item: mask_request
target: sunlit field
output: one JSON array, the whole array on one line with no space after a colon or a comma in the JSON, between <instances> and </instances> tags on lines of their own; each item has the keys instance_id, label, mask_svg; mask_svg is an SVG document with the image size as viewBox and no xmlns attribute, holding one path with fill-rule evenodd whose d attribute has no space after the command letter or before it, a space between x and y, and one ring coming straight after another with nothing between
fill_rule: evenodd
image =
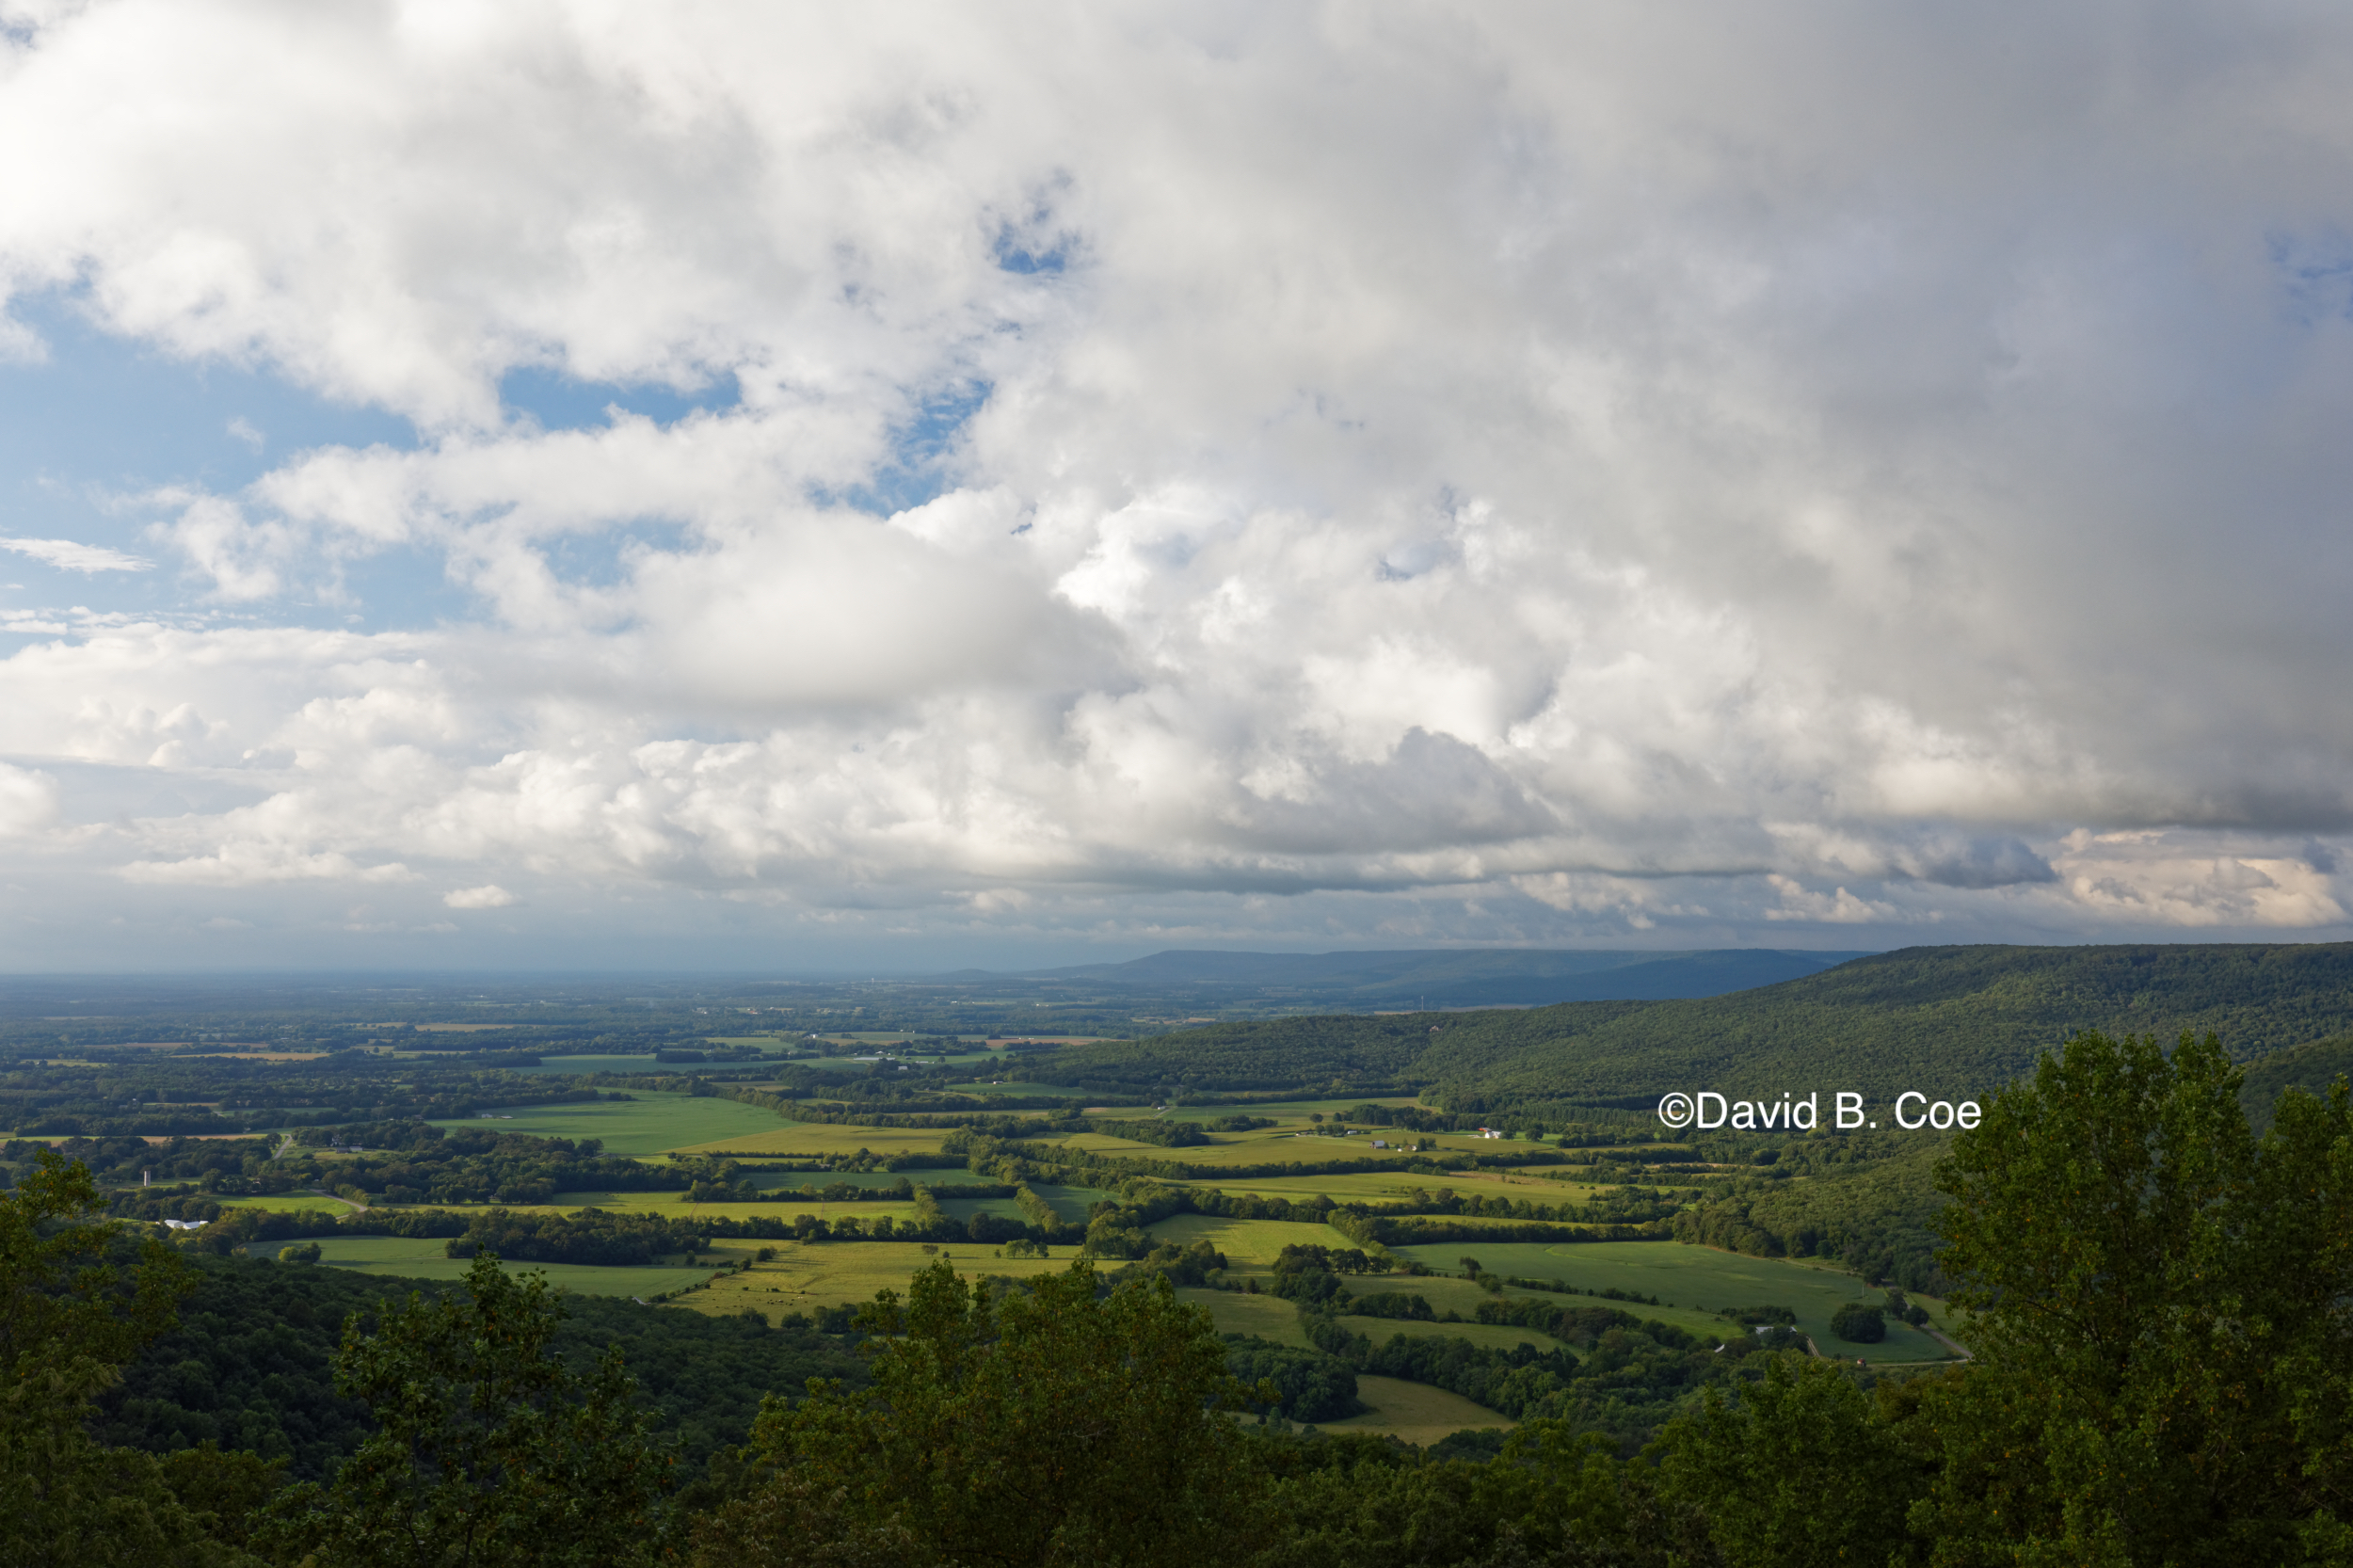
<instances>
[{"instance_id":1,"label":"sunlit field","mask_svg":"<svg viewBox=\"0 0 2353 1568\"><path fill-rule=\"evenodd\" d=\"M939 1152L945 1133L941 1129L849 1126L785 1121L774 1114L727 1101L703 1100L696 1103L728 1105L760 1120L744 1124L748 1131L725 1133L676 1148L679 1153L733 1153L775 1158L789 1155L845 1156L863 1148L878 1155ZM935 1180L972 1181L969 1176L935 1174ZM911 1172L910 1179L924 1179L925 1172Z\"/></svg>"},{"instance_id":2,"label":"sunlit field","mask_svg":"<svg viewBox=\"0 0 2353 1568\"><path fill-rule=\"evenodd\" d=\"M1372 1375L1358 1375L1358 1397L1373 1408L1370 1414L1321 1423L1319 1430L1330 1432L1361 1432L1393 1436L1408 1443L1426 1446L1460 1431L1483 1429L1511 1430L1516 1423L1459 1395L1423 1384Z\"/></svg>"},{"instance_id":3,"label":"sunlit field","mask_svg":"<svg viewBox=\"0 0 2353 1568\"><path fill-rule=\"evenodd\" d=\"M352 1206L335 1198L309 1192L290 1192L257 1196L219 1197L216 1199L223 1208L254 1208L281 1212L323 1211L337 1214L353 1213Z\"/></svg>"},{"instance_id":4,"label":"sunlit field","mask_svg":"<svg viewBox=\"0 0 2353 1568\"><path fill-rule=\"evenodd\" d=\"M1270 1272L1284 1245L1307 1244L1345 1250L1353 1245L1341 1233L1325 1224L1277 1221L1238 1220L1198 1215L1176 1215L1150 1227L1156 1240L1188 1246L1202 1240L1227 1256L1230 1266L1238 1272Z\"/></svg>"},{"instance_id":5,"label":"sunlit field","mask_svg":"<svg viewBox=\"0 0 2353 1568\"><path fill-rule=\"evenodd\" d=\"M1951 1353L1927 1334L1890 1320L1886 1339L1871 1345L1852 1345L1829 1334L1829 1320L1837 1306L1852 1300L1879 1304L1885 1294L1849 1273L1786 1260L1767 1259L1669 1241L1579 1243L1446 1243L1396 1249L1434 1268L1459 1272L1456 1258L1470 1253L1492 1273L1560 1280L1588 1289L1612 1287L1675 1304L1673 1313L1631 1303L1601 1303L1697 1330L1703 1325L1727 1338L1737 1330L1713 1315L1716 1309L1770 1304L1788 1306L1824 1356L1879 1364L1947 1359ZM1941 1325L1945 1316L1941 1302L1917 1297Z\"/></svg>"},{"instance_id":6,"label":"sunlit field","mask_svg":"<svg viewBox=\"0 0 2353 1568\"><path fill-rule=\"evenodd\" d=\"M319 1266L345 1267L363 1273L425 1280L453 1280L464 1277L473 1260L447 1256L444 1240L381 1237L329 1237L316 1239L323 1252ZM657 1265L632 1267L519 1262L502 1264L508 1273L543 1272L551 1284L585 1295L648 1297L709 1277L709 1269ZM296 1243L259 1243L253 1250L263 1256L274 1256L280 1247Z\"/></svg>"},{"instance_id":7,"label":"sunlit field","mask_svg":"<svg viewBox=\"0 0 2353 1568\"><path fill-rule=\"evenodd\" d=\"M776 1256L769 1262L754 1262L748 1272L724 1276L705 1288L691 1291L671 1304L688 1310L721 1316L754 1308L774 1323L785 1313L871 1302L879 1289L891 1288L904 1296L913 1274L943 1256L968 1279L985 1274L1023 1277L1068 1269L1078 1251L1075 1246L1052 1247L1047 1259L1001 1257L997 1248L953 1243L939 1244L934 1254L926 1254L920 1245L900 1242L776 1242ZM729 1241L713 1247L719 1256L754 1256L759 1243Z\"/></svg>"},{"instance_id":8,"label":"sunlit field","mask_svg":"<svg viewBox=\"0 0 2353 1568\"><path fill-rule=\"evenodd\" d=\"M446 1129L467 1128L552 1137L601 1139L606 1154L648 1156L692 1144L724 1145L724 1140L751 1135L771 1135L786 1126L774 1112L718 1097L632 1090L633 1100L502 1108L494 1116L440 1120L432 1124Z\"/></svg>"}]
</instances>

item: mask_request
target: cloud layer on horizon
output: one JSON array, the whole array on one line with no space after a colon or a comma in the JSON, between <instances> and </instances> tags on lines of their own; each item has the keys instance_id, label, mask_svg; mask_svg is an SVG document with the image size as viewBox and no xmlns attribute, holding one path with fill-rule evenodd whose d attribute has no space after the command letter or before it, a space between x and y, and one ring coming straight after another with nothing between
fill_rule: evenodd
<instances>
[{"instance_id":1,"label":"cloud layer on horizon","mask_svg":"<svg viewBox=\"0 0 2353 1568\"><path fill-rule=\"evenodd\" d=\"M127 2L2 8L0 141L43 149L0 212L1 349L31 363L53 352L24 304L49 301L172 360L259 367L316 397L398 414L413 443L276 452L249 486L184 479L113 500L184 584L170 616L31 601L0 614L27 641L0 665L0 839L10 872L88 918L344 930L545 934L581 899L608 900L607 938L705 906L752 931L1188 941L1547 941L1865 946L1991 936L2347 936L2338 847L2353 828L2353 625L2343 613L2353 386L2353 22L2313 8L1894 13L1833 2L1753 9L1052 6L870 14L718 6L296 8ZM360 631L336 623L367 564L406 552L434 562L467 609ZM510 393L517 378L668 391L695 411L550 423ZM88 577L147 556L66 539L0 543Z\"/></svg>"}]
</instances>

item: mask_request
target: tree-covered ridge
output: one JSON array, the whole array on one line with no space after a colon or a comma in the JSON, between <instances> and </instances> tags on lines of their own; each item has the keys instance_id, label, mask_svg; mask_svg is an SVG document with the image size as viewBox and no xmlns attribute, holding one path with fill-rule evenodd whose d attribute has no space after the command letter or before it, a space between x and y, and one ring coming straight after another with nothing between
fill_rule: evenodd
<instances>
[{"instance_id":1,"label":"tree-covered ridge","mask_svg":"<svg viewBox=\"0 0 2353 1568\"><path fill-rule=\"evenodd\" d=\"M188 1258L193 1284L173 1328L152 1341L124 1368L120 1382L100 1398L92 1431L101 1442L164 1454L207 1442L284 1462L291 1479L321 1480L376 1428L364 1403L336 1392L332 1364L346 1319L372 1324L413 1291L437 1292L452 1288L323 1268L195 1254ZM648 1307L618 1298L569 1297L552 1348L580 1372L614 1345L624 1348L654 1432L678 1439L682 1483L697 1482L714 1456L744 1440L765 1393L797 1393L813 1375L859 1381L864 1370L841 1339L790 1321L779 1329L746 1317L721 1318Z\"/></svg>"},{"instance_id":2,"label":"tree-covered ridge","mask_svg":"<svg viewBox=\"0 0 2353 1568\"><path fill-rule=\"evenodd\" d=\"M1515 1011L1380 1017L1325 1017L1220 1026L1067 1049L1030 1069L1037 1080L1095 1087L1209 1094L1282 1089L1336 1093L1419 1090L1449 1110L1483 1112L1574 1105L1652 1102L1670 1089L1715 1088L1734 1095L1854 1091L1883 1100L1906 1089L1981 1097L2030 1069L2038 1057L2074 1032L2222 1032L2246 1059L2353 1030L2353 944L2207 944L2065 948L1929 947L1860 958L1813 976L1713 999L1641 1003L1574 1003Z\"/></svg>"},{"instance_id":3,"label":"tree-covered ridge","mask_svg":"<svg viewBox=\"0 0 2353 1568\"><path fill-rule=\"evenodd\" d=\"M1792 1140L1769 1176L1743 1176L1673 1217L1673 1233L1681 1240L1767 1257L1833 1257L1867 1280L1889 1280L1905 1288L1941 1296L1951 1288L1936 1256L1942 1243L1936 1225L1946 1200L1934 1182L1937 1166L1949 1153L1950 1138L1925 1133L1900 1141L1893 1152L1878 1160L1815 1164L1823 1156L1845 1151L1820 1148L1820 1140Z\"/></svg>"}]
</instances>

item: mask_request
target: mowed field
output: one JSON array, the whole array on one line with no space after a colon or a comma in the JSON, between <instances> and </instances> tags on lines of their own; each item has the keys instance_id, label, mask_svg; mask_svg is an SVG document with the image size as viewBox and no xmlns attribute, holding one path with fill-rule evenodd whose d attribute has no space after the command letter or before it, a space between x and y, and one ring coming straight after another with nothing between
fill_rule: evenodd
<instances>
[{"instance_id":1,"label":"mowed field","mask_svg":"<svg viewBox=\"0 0 2353 1568\"><path fill-rule=\"evenodd\" d=\"M224 1209L247 1208L283 1212L324 1211L339 1214L354 1212L353 1207L336 1198L310 1192L291 1192L258 1196L221 1197L216 1200Z\"/></svg>"},{"instance_id":2,"label":"mowed field","mask_svg":"<svg viewBox=\"0 0 2353 1568\"><path fill-rule=\"evenodd\" d=\"M684 1154L730 1153L774 1158L793 1155L838 1157L851 1155L862 1148L880 1156L939 1152L945 1133L939 1129L847 1126L818 1123L795 1123L735 1102L702 1100L696 1103L727 1105L759 1120L744 1124L744 1130L723 1132L675 1149ZM904 1172L910 1180L932 1179L953 1182L973 1180L963 1173Z\"/></svg>"},{"instance_id":3,"label":"mowed field","mask_svg":"<svg viewBox=\"0 0 2353 1568\"><path fill-rule=\"evenodd\" d=\"M1587 1289L1612 1288L1658 1297L1674 1310L1604 1301L1597 1304L1728 1337L1735 1328L1713 1315L1719 1308L1787 1305L1824 1355L1880 1364L1949 1359L1949 1352L1925 1333L1890 1321L1886 1339L1875 1345L1854 1345L1830 1335L1829 1320L1837 1306L1854 1300L1878 1304L1885 1296L1853 1274L1787 1260L1767 1259L1669 1241L1574 1243L1449 1243L1397 1249L1434 1268L1459 1272L1458 1257L1469 1253L1492 1273L1557 1280ZM1943 1326L1943 1304L1922 1296L1920 1302ZM1592 1298L1568 1296L1547 1298L1582 1305Z\"/></svg>"},{"instance_id":4,"label":"mowed field","mask_svg":"<svg viewBox=\"0 0 2353 1568\"><path fill-rule=\"evenodd\" d=\"M1291 1244L1315 1245L1344 1250L1353 1245L1341 1233L1326 1224L1290 1222L1228 1219L1198 1215L1176 1215L1150 1226L1150 1234L1159 1241L1188 1247L1203 1240L1227 1256L1230 1271L1239 1273L1271 1273L1283 1246Z\"/></svg>"},{"instance_id":5,"label":"mowed field","mask_svg":"<svg viewBox=\"0 0 2353 1568\"><path fill-rule=\"evenodd\" d=\"M1411 1444L1427 1446L1463 1430L1510 1430L1517 1423L1465 1398L1428 1384L1361 1373L1357 1380L1359 1400L1373 1407L1370 1414L1321 1423L1319 1431L1363 1432L1393 1436Z\"/></svg>"},{"instance_id":6,"label":"mowed field","mask_svg":"<svg viewBox=\"0 0 2353 1568\"><path fill-rule=\"evenodd\" d=\"M472 1266L472 1260L447 1257L444 1240L381 1237L316 1238L322 1250L321 1266L345 1267L365 1273L430 1280L452 1280L463 1277ZM618 1267L515 1262L502 1265L510 1273L543 1272L551 1284L584 1295L645 1296L680 1288L709 1276L709 1269L658 1266ZM271 1256L287 1243L261 1243L262 1253Z\"/></svg>"},{"instance_id":7,"label":"mowed field","mask_svg":"<svg viewBox=\"0 0 2353 1568\"><path fill-rule=\"evenodd\" d=\"M601 1139L606 1154L643 1157L697 1144L722 1146L728 1138L773 1134L786 1125L773 1112L722 1098L632 1090L633 1100L502 1108L495 1117L440 1120L432 1124L446 1129L467 1128L550 1137Z\"/></svg>"},{"instance_id":8,"label":"mowed field","mask_svg":"<svg viewBox=\"0 0 2353 1568\"><path fill-rule=\"evenodd\" d=\"M1069 1269L1078 1253L1076 1246L1053 1246L1046 1259L1002 1257L995 1248L952 1243L939 1245L931 1255L915 1243L885 1242L775 1243L776 1257L767 1262L754 1261L748 1272L725 1276L669 1304L684 1309L720 1317L755 1309L774 1323L786 1313L872 1302L877 1291L888 1288L904 1297L915 1273L944 1256L968 1279L985 1274L1023 1277ZM755 1257L759 1243L729 1240L713 1245L717 1256Z\"/></svg>"}]
</instances>

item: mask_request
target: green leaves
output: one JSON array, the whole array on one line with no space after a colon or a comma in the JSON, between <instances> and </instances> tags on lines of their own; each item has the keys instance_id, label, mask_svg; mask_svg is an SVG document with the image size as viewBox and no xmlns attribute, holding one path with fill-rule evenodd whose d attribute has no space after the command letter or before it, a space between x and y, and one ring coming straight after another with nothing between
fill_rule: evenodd
<instances>
[{"instance_id":1,"label":"green leaves","mask_svg":"<svg viewBox=\"0 0 2353 1568\"><path fill-rule=\"evenodd\" d=\"M1946 1536L2003 1539L2036 1560L2240 1563L2295 1560L2299 1533L2324 1539L2348 1512L2347 1407L2353 1392L2353 1111L2342 1083L2326 1101L2293 1092L2281 1102L2272 1130L2260 1143L2249 1134L2238 1097L2239 1077L2214 1036L2184 1038L2169 1058L2151 1040L2084 1034L2041 1064L2032 1081L1998 1096L1978 1129L1960 1135L1939 1178L1948 1194L1946 1270L1967 1280L1953 1304L1974 1316L1967 1336L1984 1364L1931 1415L1942 1434L1946 1472L1923 1520Z\"/></svg>"},{"instance_id":2,"label":"green leaves","mask_svg":"<svg viewBox=\"0 0 2353 1568\"><path fill-rule=\"evenodd\" d=\"M823 1386L798 1410L772 1404L755 1436L777 1474L752 1498L726 1509L698 1533L697 1561L719 1563L844 1560L893 1540L910 1561L933 1552L973 1563L1169 1564L1228 1560L1253 1524L1252 1500L1264 1482L1244 1462L1241 1433L1218 1411L1243 1405L1248 1396L1227 1372L1225 1348L1201 1310L1182 1304L1160 1278L1100 1293L1093 1266L1084 1261L999 1301L940 1261L916 1275L906 1296L883 1290L858 1320L873 1339L873 1389L855 1396Z\"/></svg>"},{"instance_id":3,"label":"green leaves","mask_svg":"<svg viewBox=\"0 0 2353 1568\"><path fill-rule=\"evenodd\" d=\"M1866 1396L1833 1365L1774 1358L1763 1382L1743 1384L1731 1401L1710 1388L1695 1416L1673 1423L1662 1438L1662 1476L1669 1496L1689 1503L1705 1513L1713 1540L1732 1568L1810 1568L1814 1565L1884 1563L1907 1547L1906 1511L1927 1484L1926 1468L1887 1439Z\"/></svg>"},{"instance_id":4,"label":"green leaves","mask_svg":"<svg viewBox=\"0 0 2353 1568\"><path fill-rule=\"evenodd\" d=\"M308 1552L354 1568L448 1568L492 1563L589 1568L656 1560L667 1538L668 1459L652 1448L616 1350L585 1379L571 1374L551 1352L560 1310L540 1276L511 1278L487 1252L476 1258L460 1291L429 1300L414 1294L371 1336L350 1320L336 1367L341 1392L366 1401L382 1428L345 1463L330 1485L295 1487L276 1502L264 1539L284 1556Z\"/></svg>"},{"instance_id":5,"label":"green leaves","mask_svg":"<svg viewBox=\"0 0 2353 1568\"><path fill-rule=\"evenodd\" d=\"M93 1397L117 1382L121 1363L168 1324L187 1273L178 1259L151 1240L127 1271L108 1257L120 1240L85 1165L42 1149L31 1173L0 1196L0 1562L29 1564L129 1561L165 1565L228 1564L251 1560L216 1537L209 1512L190 1509L174 1491L175 1480L192 1492L221 1493L222 1456L193 1456L168 1466L144 1452L98 1446L86 1430ZM270 1485L269 1468L248 1455L232 1462L251 1494Z\"/></svg>"}]
</instances>

